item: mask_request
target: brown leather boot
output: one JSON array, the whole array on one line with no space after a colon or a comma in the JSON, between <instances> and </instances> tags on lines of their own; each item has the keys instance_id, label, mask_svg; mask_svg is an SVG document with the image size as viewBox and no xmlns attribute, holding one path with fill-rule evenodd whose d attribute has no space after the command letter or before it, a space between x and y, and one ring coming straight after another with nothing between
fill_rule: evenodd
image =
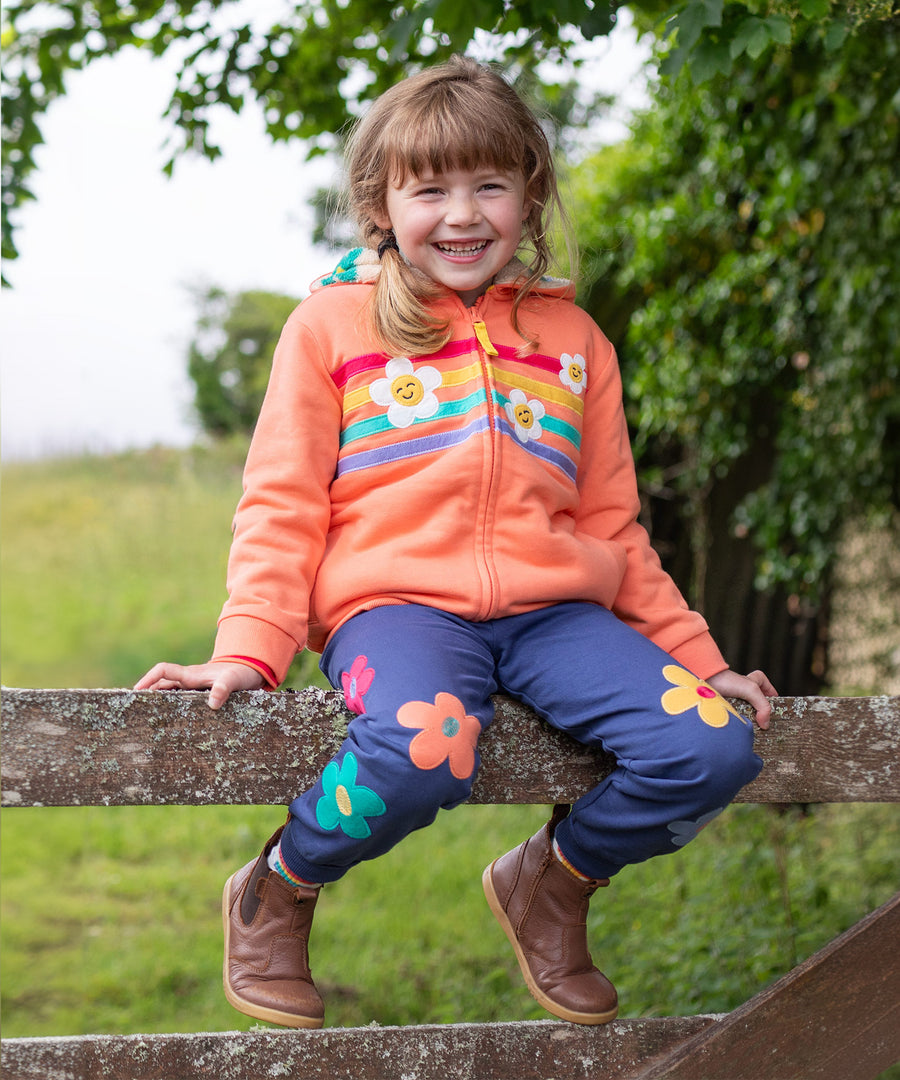
<instances>
[{"instance_id":1,"label":"brown leather boot","mask_svg":"<svg viewBox=\"0 0 900 1080\"><path fill-rule=\"evenodd\" d=\"M617 1014L617 993L611 983L593 964L587 947L586 918L591 895L609 880L581 881L558 861L550 845L557 822L564 815L560 806L549 823L525 843L493 862L483 873L483 886L489 905L511 943L530 992L543 1008L566 1021L593 1026L611 1021Z\"/></svg>"},{"instance_id":2,"label":"brown leather boot","mask_svg":"<svg viewBox=\"0 0 900 1080\"><path fill-rule=\"evenodd\" d=\"M226 883L223 896L223 916L225 939L223 979L225 995L230 1004L238 1010L263 1021L295 1028L320 1028L324 1020L324 1004L312 980L308 958L308 940L319 889L293 887L267 865L267 856L281 835L280 828L267 843L260 856L236 872Z\"/></svg>"}]
</instances>

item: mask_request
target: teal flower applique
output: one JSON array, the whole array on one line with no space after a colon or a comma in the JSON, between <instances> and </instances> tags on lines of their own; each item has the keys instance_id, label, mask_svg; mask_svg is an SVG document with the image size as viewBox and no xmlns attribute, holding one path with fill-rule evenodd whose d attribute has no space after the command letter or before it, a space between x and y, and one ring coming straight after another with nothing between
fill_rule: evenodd
<instances>
[{"instance_id":1,"label":"teal flower applique","mask_svg":"<svg viewBox=\"0 0 900 1080\"><path fill-rule=\"evenodd\" d=\"M359 247L353 249L342 257L332 272L320 279L319 284L323 286L339 283L352 283L358 280L357 260L362 253L363 249Z\"/></svg>"},{"instance_id":2,"label":"teal flower applique","mask_svg":"<svg viewBox=\"0 0 900 1080\"><path fill-rule=\"evenodd\" d=\"M372 834L366 818L383 815L386 811L386 804L371 788L356 784L358 764L353 753L347 752L339 768L335 761L330 762L323 771L322 782L324 794L318 801L316 808L316 819L322 828L331 831L340 826L344 833L356 839L365 839Z\"/></svg>"}]
</instances>

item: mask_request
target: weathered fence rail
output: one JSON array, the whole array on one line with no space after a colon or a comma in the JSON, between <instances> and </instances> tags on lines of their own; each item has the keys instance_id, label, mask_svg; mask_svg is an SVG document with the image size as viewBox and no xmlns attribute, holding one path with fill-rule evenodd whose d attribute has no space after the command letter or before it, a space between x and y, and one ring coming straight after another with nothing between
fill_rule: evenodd
<instances>
[{"instance_id":1,"label":"weathered fence rail","mask_svg":"<svg viewBox=\"0 0 900 1080\"><path fill-rule=\"evenodd\" d=\"M617 1020L603 1027L585 1028L554 1021L383 1028L7 1039L2 1044L3 1080L178 1080L201 1076L225 1080L278 1076L318 1080L535 1080L625 1077L640 1080L871 1080L900 1058L900 893L765 991L728 1015ZM237 694L218 714L208 710L205 693L102 690L4 690L2 704L2 803L7 809L45 806L173 804L283 804L312 782L340 744L349 718L339 694L310 688L301 692ZM900 802L900 698L777 698L771 729L757 733L756 747L766 763L761 776L740 793L739 800L759 803ZM472 802L545 803L574 800L610 770L611 759L557 734L516 701L497 697L497 718L480 743L482 762Z\"/></svg>"},{"instance_id":2,"label":"weathered fence rail","mask_svg":"<svg viewBox=\"0 0 900 1080\"><path fill-rule=\"evenodd\" d=\"M342 742L350 716L339 693L310 688L300 692L236 694L218 713L208 709L205 692L135 692L119 690L5 690L2 698L3 806L186 804L282 805L311 784ZM757 803L900 802L900 698L777 698L770 730L756 732L756 749L766 764L760 776L739 794L738 800ZM538 720L524 705L503 697L496 697L496 719L479 742L482 763L470 801L484 803L546 803L575 800L610 770L612 758L577 743Z\"/></svg>"}]
</instances>

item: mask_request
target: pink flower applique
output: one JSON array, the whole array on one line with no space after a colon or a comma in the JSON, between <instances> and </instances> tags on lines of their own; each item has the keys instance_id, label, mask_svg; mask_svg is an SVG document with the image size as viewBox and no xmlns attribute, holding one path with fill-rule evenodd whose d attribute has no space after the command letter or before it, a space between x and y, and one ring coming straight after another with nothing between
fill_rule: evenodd
<instances>
[{"instance_id":1,"label":"pink flower applique","mask_svg":"<svg viewBox=\"0 0 900 1080\"><path fill-rule=\"evenodd\" d=\"M367 659L366 655L359 655L354 661L350 668L349 672L343 672L341 678L345 701L348 709L357 714L362 714L365 710L363 698L370 687L374 678L375 673L373 669L366 667Z\"/></svg>"}]
</instances>

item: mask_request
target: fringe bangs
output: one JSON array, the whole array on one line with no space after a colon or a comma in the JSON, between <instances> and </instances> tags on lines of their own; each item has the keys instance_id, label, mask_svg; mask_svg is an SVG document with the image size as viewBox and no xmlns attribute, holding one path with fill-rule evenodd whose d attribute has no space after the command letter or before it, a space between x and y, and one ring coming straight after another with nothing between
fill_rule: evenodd
<instances>
[{"instance_id":1,"label":"fringe bangs","mask_svg":"<svg viewBox=\"0 0 900 1080\"><path fill-rule=\"evenodd\" d=\"M392 117L385 145L389 147L389 167L392 182L402 181L407 177L460 169L471 170L486 168L509 172L524 172L527 180L538 164L520 125L499 123L497 102L484 99L470 86L462 87L467 92L459 93L459 85L448 84L422 101L410 101Z\"/></svg>"}]
</instances>

